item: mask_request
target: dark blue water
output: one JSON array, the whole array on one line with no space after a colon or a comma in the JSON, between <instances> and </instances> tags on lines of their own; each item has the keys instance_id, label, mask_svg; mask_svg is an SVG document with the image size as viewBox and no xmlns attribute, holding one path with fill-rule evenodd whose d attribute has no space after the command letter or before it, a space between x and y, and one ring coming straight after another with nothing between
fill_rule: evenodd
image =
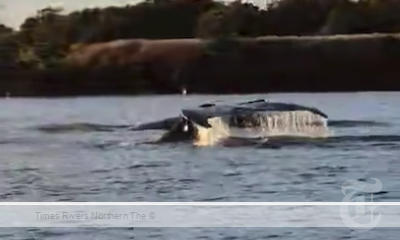
<instances>
[{"instance_id":1,"label":"dark blue water","mask_svg":"<svg viewBox=\"0 0 400 240\"><path fill-rule=\"evenodd\" d=\"M343 201L341 186L345 180L353 179L364 181L372 177L379 179L383 185L382 191L374 197L374 201L400 201L400 110L400 93L333 93L329 94L284 94L213 96L167 96L37 99L0 99L0 153L0 200L4 202L27 201L102 201L107 202L140 201L262 201L288 202L309 201ZM192 107L212 100L243 101L259 98L315 106L329 115L331 128L336 135L323 141L310 141L284 142L275 148L242 147L238 148L211 147L197 148L184 144L148 145L139 143L159 137L160 132L133 132L125 130L128 126L177 115L182 107ZM339 239L344 238L371 239L396 237L395 230L372 230L369 234L354 233L347 229L210 229L149 229L77 229L45 230L9 229L2 239L35 239L129 239L133 236L138 239L148 238L161 239L257 239L267 238L288 239Z\"/></svg>"}]
</instances>

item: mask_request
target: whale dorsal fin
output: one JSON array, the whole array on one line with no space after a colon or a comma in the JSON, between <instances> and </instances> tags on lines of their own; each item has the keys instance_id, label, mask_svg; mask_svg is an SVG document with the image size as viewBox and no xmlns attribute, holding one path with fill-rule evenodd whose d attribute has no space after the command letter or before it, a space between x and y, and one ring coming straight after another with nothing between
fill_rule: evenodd
<instances>
[{"instance_id":1,"label":"whale dorsal fin","mask_svg":"<svg viewBox=\"0 0 400 240\"><path fill-rule=\"evenodd\" d=\"M239 105L243 105L248 104L262 102L266 102L265 99L258 99L250 101L247 102L239 103Z\"/></svg>"},{"instance_id":2,"label":"whale dorsal fin","mask_svg":"<svg viewBox=\"0 0 400 240\"><path fill-rule=\"evenodd\" d=\"M212 107L216 105L212 103L206 103L199 106L199 107L203 108Z\"/></svg>"}]
</instances>

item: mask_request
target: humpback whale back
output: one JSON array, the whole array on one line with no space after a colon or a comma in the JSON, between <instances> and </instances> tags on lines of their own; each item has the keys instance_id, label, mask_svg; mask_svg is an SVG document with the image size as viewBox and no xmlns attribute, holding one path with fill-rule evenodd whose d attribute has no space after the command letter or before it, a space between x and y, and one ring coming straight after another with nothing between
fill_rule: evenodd
<instances>
[{"instance_id":1,"label":"humpback whale back","mask_svg":"<svg viewBox=\"0 0 400 240\"><path fill-rule=\"evenodd\" d=\"M285 136L310 137L316 138L329 136L331 133L328 128L327 123L328 117L326 114L315 108L303 106L297 104L274 102L268 102L262 99L253 101L241 103L234 106L211 104L203 104L197 109L182 109L182 115L196 125L198 129L198 138L197 145L212 145L228 138L263 139L274 137Z\"/></svg>"},{"instance_id":2,"label":"humpback whale back","mask_svg":"<svg viewBox=\"0 0 400 240\"><path fill-rule=\"evenodd\" d=\"M307 137L316 138L327 137L331 135L328 125L328 115L315 108L291 103L269 102L262 99L257 100L232 104L227 104L214 102L200 105L196 108L182 109L180 116L168 118L158 121L143 124L130 128L134 131L153 130L163 130L167 131L158 142L170 142L191 140L195 145L213 145L226 142L233 139L257 140L266 140L275 137Z\"/></svg>"}]
</instances>

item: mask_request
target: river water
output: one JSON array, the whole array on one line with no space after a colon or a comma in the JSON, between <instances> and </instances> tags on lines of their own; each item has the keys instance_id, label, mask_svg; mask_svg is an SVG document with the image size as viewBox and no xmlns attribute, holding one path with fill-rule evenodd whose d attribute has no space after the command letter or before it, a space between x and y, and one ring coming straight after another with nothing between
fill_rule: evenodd
<instances>
[{"instance_id":1,"label":"river water","mask_svg":"<svg viewBox=\"0 0 400 240\"><path fill-rule=\"evenodd\" d=\"M238 201L293 202L309 201L340 202L344 197L341 188L344 181L351 179L368 182L372 177L382 181L383 189L374 195L375 202L400 201L400 159L400 93L356 93L233 95L218 96L214 95L116 97L89 97L49 99L41 98L13 98L0 100L0 137L0 199L4 202L83 201L100 202L165 201L214 201L227 202ZM329 115L330 124L335 136L323 141L301 141L280 143L279 147L271 148L239 147L235 148L213 147L198 148L185 144L148 145L140 143L159 137L161 133L157 131L141 132L127 131L127 127L148 121L176 116L182 107L192 107L206 102L218 100L238 102L252 100L260 98L315 106ZM175 229L82 229L46 230L8 229L1 239L46 239L133 239L131 237L161 239L259 239L263 238L302 239L337 239L341 238L374 239L383 235L387 240L399 234L392 230L375 230L360 236L347 229L233 229L188 229L183 231Z\"/></svg>"}]
</instances>

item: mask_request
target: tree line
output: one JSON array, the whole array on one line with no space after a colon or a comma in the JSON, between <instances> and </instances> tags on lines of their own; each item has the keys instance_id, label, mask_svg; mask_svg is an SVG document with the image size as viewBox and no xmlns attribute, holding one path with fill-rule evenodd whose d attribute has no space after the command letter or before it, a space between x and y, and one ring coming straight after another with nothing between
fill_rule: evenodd
<instances>
[{"instance_id":1,"label":"tree line","mask_svg":"<svg viewBox=\"0 0 400 240\"><path fill-rule=\"evenodd\" d=\"M135 5L129 5L122 7L115 7L84 9L66 14L62 9L48 8L39 10L36 15L28 17L21 25L19 30L15 31L4 25L0 25L1 68L7 67L30 68L49 68L54 66L59 58L63 58L73 43L80 43L102 42L118 39L142 38L150 39L194 38L239 37L252 37L274 35L278 36L291 35L319 35L373 33L394 33L400 31L400 0L394 0L282 0L273 2L262 8L249 3L243 3L239 1L224 3L211 0L148 0Z\"/></svg>"},{"instance_id":2,"label":"tree line","mask_svg":"<svg viewBox=\"0 0 400 240\"><path fill-rule=\"evenodd\" d=\"M227 3L210 0L147 0L135 5L128 5L121 7L91 8L65 13L63 9L47 8L39 10L36 14L25 19L17 31L0 23L0 77L13 70L49 70L53 71L62 65L65 58L76 44L105 42L120 39L171 39L190 38L213 39L227 39L244 37L253 38L264 36L321 36L341 34L394 33L400 32L400 0L278 0L260 7L247 2L236 1ZM29 87L36 85L30 82Z\"/></svg>"}]
</instances>

